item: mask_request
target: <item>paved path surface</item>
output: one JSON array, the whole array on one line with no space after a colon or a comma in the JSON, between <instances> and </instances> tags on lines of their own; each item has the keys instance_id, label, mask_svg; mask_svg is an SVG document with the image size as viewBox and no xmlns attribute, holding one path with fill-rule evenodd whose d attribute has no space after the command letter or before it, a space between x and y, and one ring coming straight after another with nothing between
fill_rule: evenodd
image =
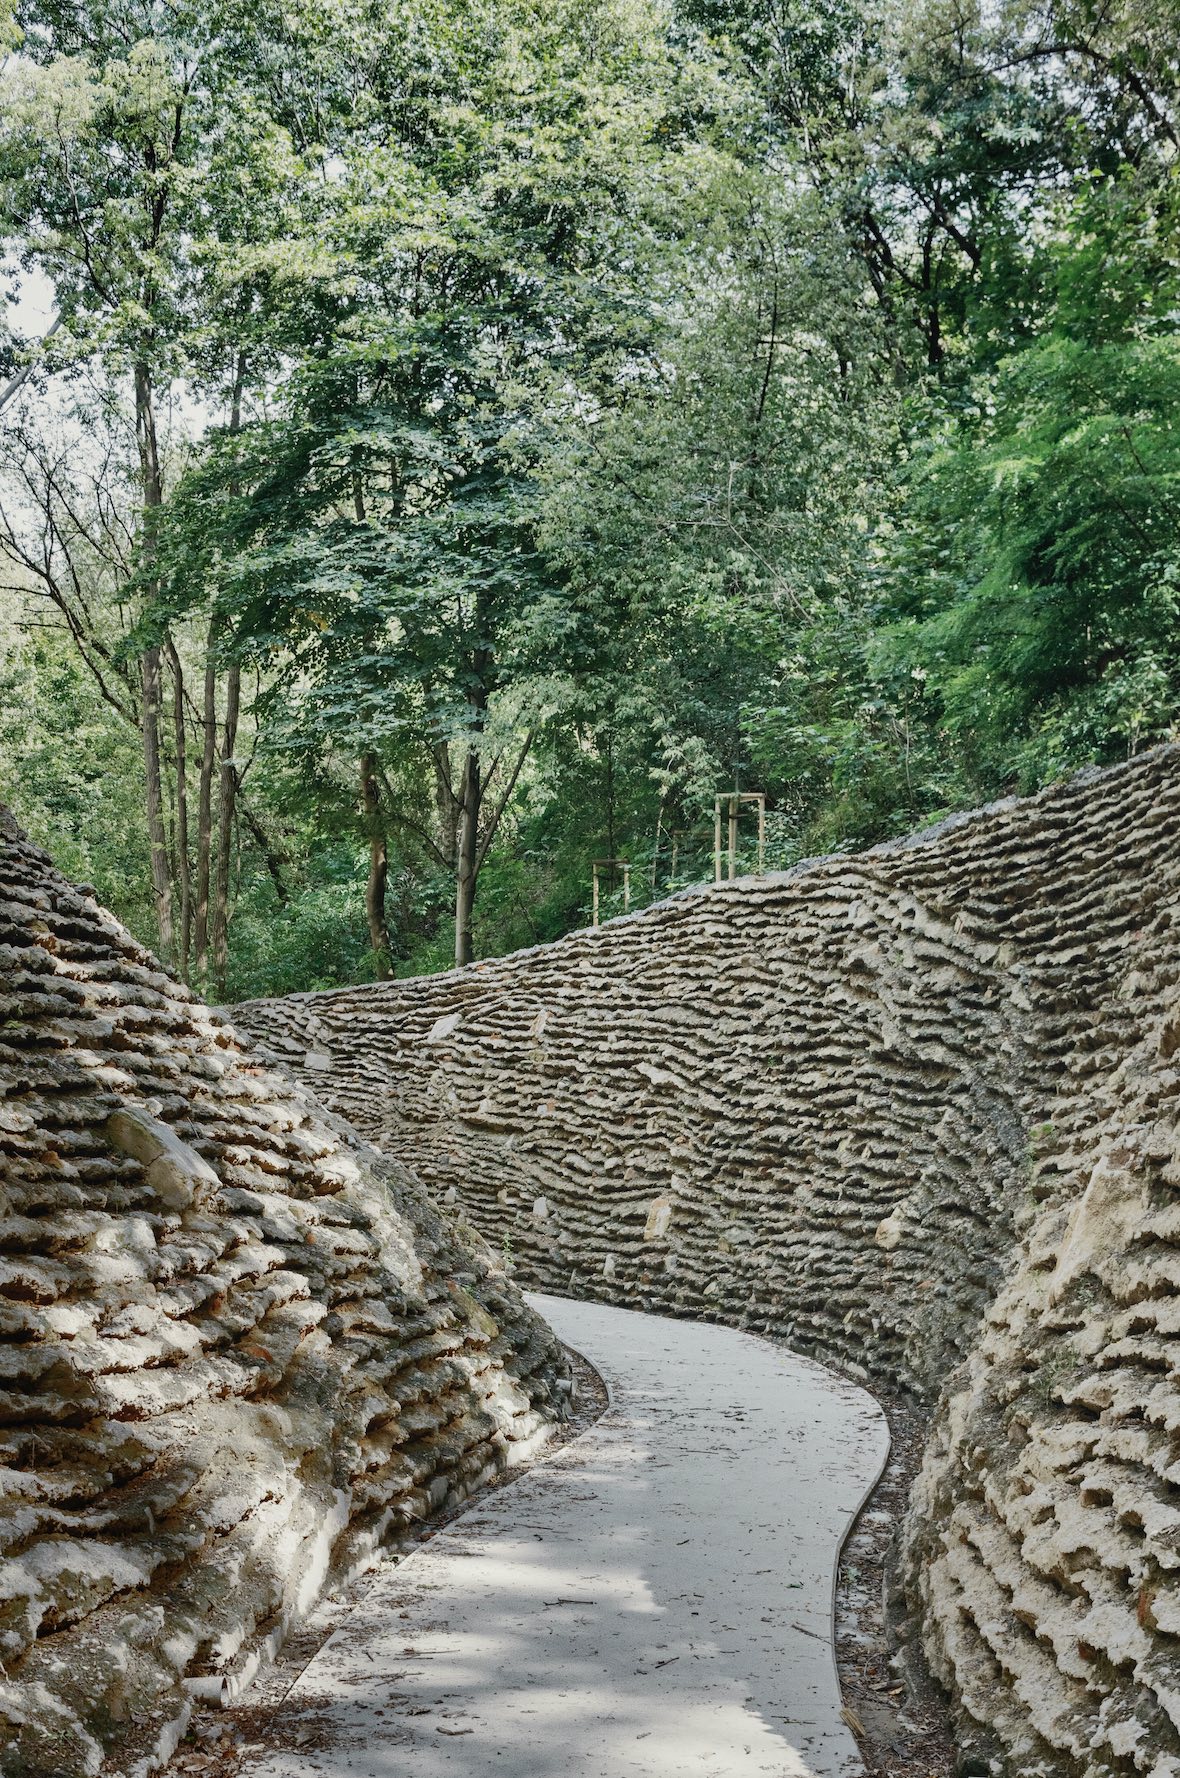
<instances>
[{"instance_id":1,"label":"paved path surface","mask_svg":"<svg viewBox=\"0 0 1180 1778\"><path fill-rule=\"evenodd\" d=\"M253 1778L847 1778L864 1769L843 1719L830 1639L833 1572L840 1540L888 1453L885 1418L868 1395L818 1366L748 1334L556 1298L532 1298L563 1339L590 1359L609 1385L612 1406L585 1435L505 1488L476 1499L468 1512L402 1563L379 1572L353 1611L299 1677L282 1712L286 1752L271 1751L244 1769Z\"/></svg>"}]
</instances>

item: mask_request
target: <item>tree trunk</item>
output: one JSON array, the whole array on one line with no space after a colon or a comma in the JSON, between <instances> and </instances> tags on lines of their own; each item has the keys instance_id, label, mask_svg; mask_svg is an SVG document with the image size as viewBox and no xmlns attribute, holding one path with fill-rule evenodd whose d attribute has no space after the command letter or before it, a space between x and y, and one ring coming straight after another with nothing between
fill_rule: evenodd
<instances>
[{"instance_id":1,"label":"tree trunk","mask_svg":"<svg viewBox=\"0 0 1180 1778\"><path fill-rule=\"evenodd\" d=\"M231 664L227 677L227 694L221 754L216 867L212 916L213 971L216 991L221 998L225 997L227 975L230 871L237 786L237 769L234 757L240 705L240 666L236 661Z\"/></svg>"},{"instance_id":2,"label":"tree trunk","mask_svg":"<svg viewBox=\"0 0 1180 1778\"><path fill-rule=\"evenodd\" d=\"M289 904L290 892L283 876L281 852L270 839L258 818L241 792L239 787L235 805L237 810L263 856L280 905L285 907Z\"/></svg>"},{"instance_id":3,"label":"tree trunk","mask_svg":"<svg viewBox=\"0 0 1180 1778\"><path fill-rule=\"evenodd\" d=\"M197 897L195 928L196 968L202 979L207 979L209 971L210 930L212 925L215 972L220 969L220 989L223 993L227 941L229 860L237 787L236 769L231 766L236 737L241 669L235 664L230 670L233 708L226 711L226 746L219 779L219 813L216 867L213 858L213 781L217 764L216 651L220 625L215 614L210 619L207 633L203 691L202 728L203 744L199 795ZM240 433L247 361L244 349L237 350L230 398L229 435ZM211 877L214 899L212 922L210 916ZM236 494L237 482L230 484Z\"/></svg>"},{"instance_id":4,"label":"tree trunk","mask_svg":"<svg viewBox=\"0 0 1180 1778\"><path fill-rule=\"evenodd\" d=\"M606 839L607 857L612 860L616 857L615 818L615 784L612 731L607 730L605 740L605 778L607 829Z\"/></svg>"},{"instance_id":5,"label":"tree trunk","mask_svg":"<svg viewBox=\"0 0 1180 1778\"><path fill-rule=\"evenodd\" d=\"M195 969L198 979L204 980L208 973L209 902L212 841L212 789L216 755L216 670L215 665L216 621L211 619L208 629L204 670L202 717L202 749L199 786L197 849L196 898L194 924Z\"/></svg>"},{"instance_id":6,"label":"tree trunk","mask_svg":"<svg viewBox=\"0 0 1180 1778\"><path fill-rule=\"evenodd\" d=\"M145 776L145 807L150 853L150 871L161 954L167 963L175 961L171 879L163 802L160 739L161 649L154 644L145 650L142 662L142 736ZM155 555L157 514L162 501L162 486L154 415L151 373L147 364L140 360L134 367L135 416L145 514L144 557L150 564Z\"/></svg>"},{"instance_id":7,"label":"tree trunk","mask_svg":"<svg viewBox=\"0 0 1180 1778\"><path fill-rule=\"evenodd\" d=\"M437 821L438 849L450 870L456 868L460 804L454 793L450 754L447 742L443 740L434 744L431 750L433 761Z\"/></svg>"},{"instance_id":8,"label":"tree trunk","mask_svg":"<svg viewBox=\"0 0 1180 1778\"><path fill-rule=\"evenodd\" d=\"M369 843L369 870L366 891L366 907L371 947L376 958L379 979L389 979L393 977L392 947L386 919L386 894L388 875L388 854L387 837L381 819L380 798L376 776L377 760L374 752L366 751L360 758L360 779L363 819Z\"/></svg>"},{"instance_id":9,"label":"tree trunk","mask_svg":"<svg viewBox=\"0 0 1180 1778\"><path fill-rule=\"evenodd\" d=\"M458 836L456 870L456 966L473 961L474 951L472 933L473 909L478 879L532 746L534 735L531 730L524 740L514 764L502 785L499 798L485 817L483 804L491 779L483 777L479 752L469 741L458 803ZM476 705L481 731L485 704Z\"/></svg>"},{"instance_id":10,"label":"tree trunk","mask_svg":"<svg viewBox=\"0 0 1180 1778\"><path fill-rule=\"evenodd\" d=\"M475 747L469 747L466 755L459 799L456 877L455 966L463 966L473 961L472 919L479 860L479 822L482 791L480 757Z\"/></svg>"},{"instance_id":11,"label":"tree trunk","mask_svg":"<svg viewBox=\"0 0 1180 1778\"><path fill-rule=\"evenodd\" d=\"M159 733L159 714L161 690L160 648L154 645L145 650L142 660L142 731L145 777L145 805L150 851L150 870L161 956L170 964L174 955L174 940L171 878L164 818Z\"/></svg>"},{"instance_id":12,"label":"tree trunk","mask_svg":"<svg viewBox=\"0 0 1180 1778\"><path fill-rule=\"evenodd\" d=\"M182 666L173 641L169 640L166 646L169 663L173 678L173 715L176 765L176 862L175 870L179 904L179 925L177 951L179 972L184 982L189 980L190 947L192 934L192 884L190 862L187 793L187 756L184 708L184 683Z\"/></svg>"}]
</instances>

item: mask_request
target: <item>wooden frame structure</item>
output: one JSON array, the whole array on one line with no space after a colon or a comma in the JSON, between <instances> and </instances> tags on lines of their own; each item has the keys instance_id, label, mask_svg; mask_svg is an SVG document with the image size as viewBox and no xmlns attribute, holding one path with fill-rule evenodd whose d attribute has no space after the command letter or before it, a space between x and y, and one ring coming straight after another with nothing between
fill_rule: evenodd
<instances>
[{"instance_id":1,"label":"wooden frame structure","mask_svg":"<svg viewBox=\"0 0 1180 1778\"><path fill-rule=\"evenodd\" d=\"M599 915L600 893L600 872L604 870L622 870L623 877L624 912L629 911L631 895L631 866L629 861L624 859L598 859L592 863L593 928L597 928L600 923Z\"/></svg>"},{"instance_id":2,"label":"wooden frame structure","mask_svg":"<svg viewBox=\"0 0 1180 1778\"><path fill-rule=\"evenodd\" d=\"M727 836L728 880L733 881L736 877L738 821L741 803L756 804L758 812L758 862L756 875L765 875L766 799L765 793L740 791L736 789L715 793L714 844L714 882L722 882L722 805L728 803L728 832Z\"/></svg>"}]
</instances>

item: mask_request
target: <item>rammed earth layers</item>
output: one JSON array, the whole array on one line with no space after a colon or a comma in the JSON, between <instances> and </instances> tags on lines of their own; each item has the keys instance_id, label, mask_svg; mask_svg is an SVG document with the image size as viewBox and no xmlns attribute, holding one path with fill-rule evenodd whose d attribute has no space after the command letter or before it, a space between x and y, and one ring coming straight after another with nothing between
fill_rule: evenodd
<instances>
[{"instance_id":1,"label":"rammed earth layers","mask_svg":"<svg viewBox=\"0 0 1180 1778\"><path fill-rule=\"evenodd\" d=\"M935 1670L959 1698L967 1735L1004 1752L1010 1773L1180 1776L1180 998L1180 750L1167 748L859 855L817 859L785 875L692 891L601 929L449 975L245 1006L241 1021L389 1153L423 1166L526 1278L549 1289L750 1326L941 1403L907 1530L909 1584Z\"/></svg>"},{"instance_id":2,"label":"rammed earth layers","mask_svg":"<svg viewBox=\"0 0 1180 1778\"><path fill-rule=\"evenodd\" d=\"M225 1021L201 1006L85 894L70 887L0 813L0 1464L4 1471L0 1530L0 1772L81 1778L114 1753L121 1771L144 1769L176 1743L192 1698L232 1695L311 1605L325 1581L361 1569L384 1543L534 1447L563 1410L569 1382L560 1350L485 1247L440 1213L401 1164L380 1158L290 1081L257 1065Z\"/></svg>"}]
</instances>

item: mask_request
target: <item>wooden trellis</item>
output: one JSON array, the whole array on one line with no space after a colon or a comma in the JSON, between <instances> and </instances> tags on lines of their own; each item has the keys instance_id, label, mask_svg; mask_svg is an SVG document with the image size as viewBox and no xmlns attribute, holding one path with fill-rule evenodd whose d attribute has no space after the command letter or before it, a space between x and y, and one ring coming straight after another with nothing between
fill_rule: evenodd
<instances>
[{"instance_id":1,"label":"wooden trellis","mask_svg":"<svg viewBox=\"0 0 1180 1778\"><path fill-rule=\"evenodd\" d=\"M617 859L602 859L593 861L592 870L593 916L593 925L596 929L600 923L599 915L600 901L600 873L605 870L622 871L623 881L624 912L629 911L631 894L631 866L629 860Z\"/></svg>"},{"instance_id":2,"label":"wooden trellis","mask_svg":"<svg viewBox=\"0 0 1180 1778\"><path fill-rule=\"evenodd\" d=\"M758 815L758 854L757 875L763 875L765 863L766 803L765 793L745 792L734 790L715 793L714 854L715 882L722 881L722 816L723 804L728 805L728 831L727 836L728 880L733 881L736 877L737 842L740 805L744 803L757 805Z\"/></svg>"}]
</instances>

